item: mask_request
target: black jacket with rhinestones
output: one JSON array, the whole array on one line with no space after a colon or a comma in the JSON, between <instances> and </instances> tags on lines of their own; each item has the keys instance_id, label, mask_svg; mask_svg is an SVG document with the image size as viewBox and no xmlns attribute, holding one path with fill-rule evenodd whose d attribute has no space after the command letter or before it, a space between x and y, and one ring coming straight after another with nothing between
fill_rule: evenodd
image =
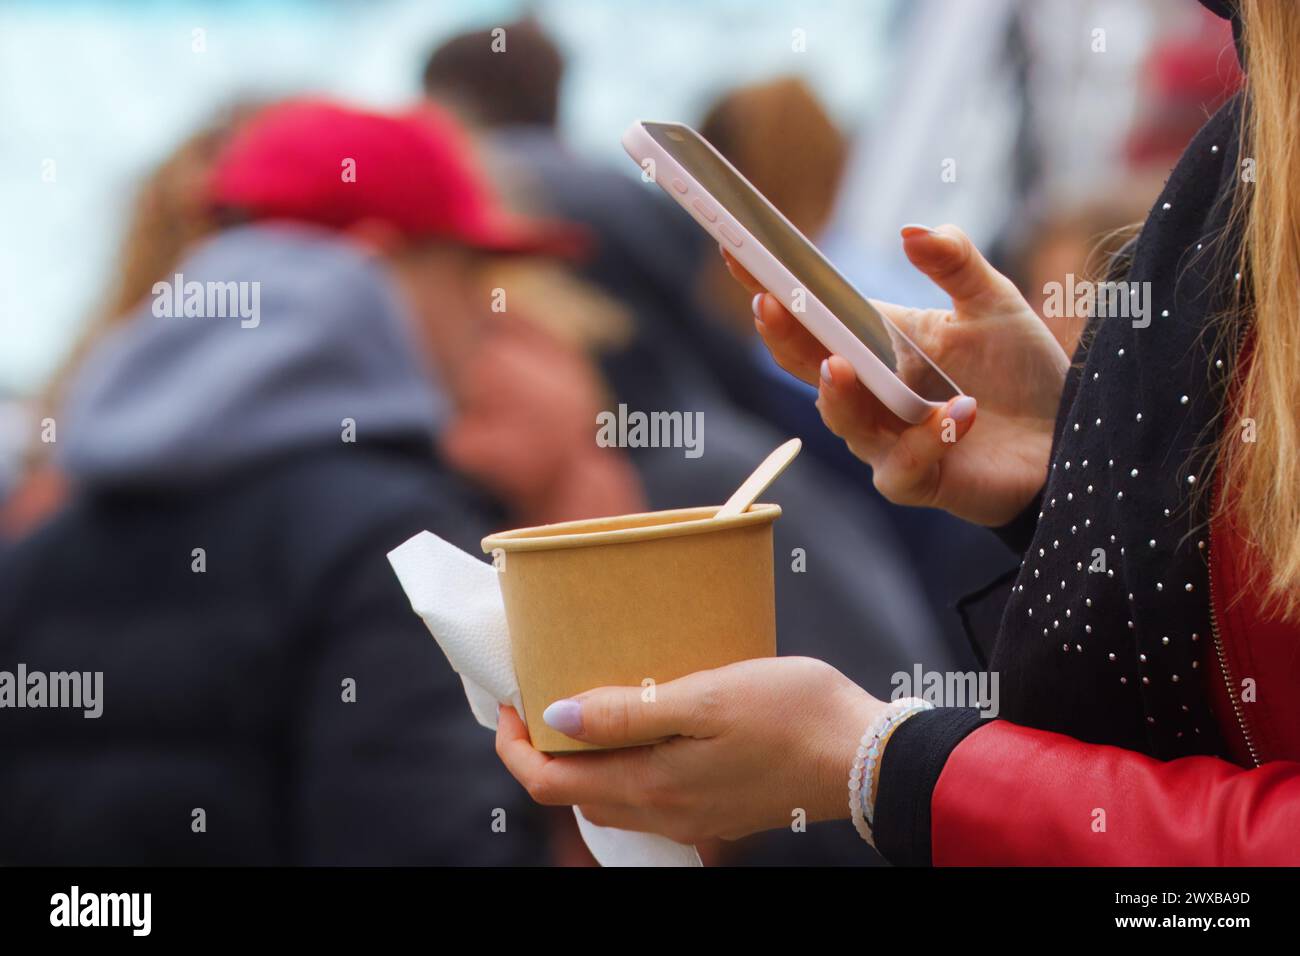
<instances>
[{"instance_id":1,"label":"black jacket with rhinestones","mask_svg":"<svg viewBox=\"0 0 1300 956\"><path fill-rule=\"evenodd\" d=\"M1075 357L1062 398L1048 476L1041 496L1002 536L1025 556L1021 567L968 609L968 622L998 622L971 637L990 651L989 667L1000 674L1000 719L1168 759L1189 754L1225 754L1206 691L1206 654L1211 628L1207 533L1226 382L1243 329L1234 315L1238 238L1230 223L1232 201L1243 171L1238 145L1241 104L1239 96L1220 109L1190 143L1131 248L1125 287L1147 295L1145 317L1114 313L1094 319ZM893 862L930 862L929 799L948 754L981 720L972 710L934 710L906 721L891 739L883 762L875 815L877 845Z\"/></svg>"},{"instance_id":2,"label":"black jacket with rhinestones","mask_svg":"<svg viewBox=\"0 0 1300 956\"><path fill-rule=\"evenodd\" d=\"M1145 317L1113 315L1096 320L1092 340L1082 346L1066 387L1049 474L1036 514L1036 527L1005 608L990 666L1001 674L1002 716L1019 723L1064 733L1084 741L1113 744L1167 759L1191 753L1218 753L1221 749L1200 664L1211 627L1206 552L1215 442L1236 339L1230 314L1236 248L1226 230L1232 188L1239 174L1237 153L1238 101L1232 101L1203 128L1157 202L1133 250L1125 290L1149 291Z\"/></svg>"}]
</instances>

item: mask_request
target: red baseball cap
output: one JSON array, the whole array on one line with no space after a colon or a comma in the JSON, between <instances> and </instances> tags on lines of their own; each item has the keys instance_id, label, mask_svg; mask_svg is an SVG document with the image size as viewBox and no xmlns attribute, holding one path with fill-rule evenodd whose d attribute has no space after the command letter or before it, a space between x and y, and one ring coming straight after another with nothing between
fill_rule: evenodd
<instances>
[{"instance_id":1,"label":"red baseball cap","mask_svg":"<svg viewBox=\"0 0 1300 956\"><path fill-rule=\"evenodd\" d=\"M586 247L586 232L576 225L526 219L507 212L474 167L473 148L466 133L450 115L431 104L400 114L383 114L321 100L294 100L266 108L238 130L216 161L209 183L209 198L214 207L238 210L258 220L283 219L343 230L368 219L385 223L409 240L442 239L490 252L532 254L577 255Z\"/></svg>"}]
</instances>

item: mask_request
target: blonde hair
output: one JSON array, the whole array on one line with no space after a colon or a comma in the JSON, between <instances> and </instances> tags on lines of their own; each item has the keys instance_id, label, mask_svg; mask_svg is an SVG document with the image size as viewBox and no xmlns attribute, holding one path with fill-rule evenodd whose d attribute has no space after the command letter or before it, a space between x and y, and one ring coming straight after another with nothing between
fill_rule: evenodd
<instances>
[{"instance_id":1,"label":"blonde hair","mask_svg":"<svg viewBox=\"0 0 1300 956\"><path fill-rule=\"evenodd\" d=\"M722 153L798 230L815 239L831 217L849 153L848 139L836 125L812 89L800 78L788 76L733 89L710 108L699 128L702 135ZM719 256L709 256L697 279L700 299L747 334L753 334L750 295L731 278Z\"/></svg>"},{"instance_id":2,"label":"blonde hair","mask_svg":"<svg viewBox=\"0 0 1300 956\"><path fill-rule=\"evenodd\" d=\"M796 77L788 76L731 90L712 106L700 125L700 133L737 167L744 176L804 234L817 234L830 218L848 155L848 142L807 83Z\"/></svg>"},{"instance_id":3,"label":"blonde hair","mask_svg":"<svg viewBox=\"0 0 1300 956\"><path fill-rule=\"evenodd\" d=\"M154 283L168 274L192 245L220 227L206 202L205 182L218 155L235 130L258 108L254 103L238 103L221 112L214 120L185 139L141 183L132 207L109 287L104 290L102 304L91 316L63 362L50 379L38 401L42 409L55 410L69 378L97 343L132 314L136 306L147 298Z\"/></svg>"},{"instance_id":4,"label":"blonde hair","mask_svg":"<svg viewBox=\"0 0 1300 956\"><path fill-rule=\"evenodd\" d=\"M1300 369L1300 167L1300 6L1268 0L1242 0L1248 108L1243 112L1242 160L1253 160L1257 176L1240 184L1237 207L1243 226L1240 302L1247 305L1255 320L1248 340L1249 362L1232 377L1218 453L1224 486L1232 491L1220 497L1219 510L1227 509L1258 556L1250 585L1264 594L1267 610L1288 618L1300 618L1300 414L1295 387ZM1243 440L1252 421L1255 441Z\"/></svg>"}]
</instances>

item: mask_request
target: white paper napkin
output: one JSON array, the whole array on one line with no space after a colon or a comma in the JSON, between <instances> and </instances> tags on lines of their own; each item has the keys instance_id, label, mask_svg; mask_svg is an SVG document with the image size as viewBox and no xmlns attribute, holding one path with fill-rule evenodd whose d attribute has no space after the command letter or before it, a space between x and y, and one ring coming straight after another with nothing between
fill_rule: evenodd
<instances>
[{"instance_id":1,"label":"white paper napkin","mask_svg":"<svg viewBox=\"0 0 1300 956\"><path fill-rule=\"evenodd\" d=\"M480 725L496 730L498 703L512 705L526 722L515 673L505 610L494 566L463 551L425 530L388 553L388 558L416 613L421 617L455 671L460 674L472 712ZM697 849L674 842L661 836L593 825L574 807L579 829L589 849L601 866L701 866Z\"/></svg>"}]
</instances>

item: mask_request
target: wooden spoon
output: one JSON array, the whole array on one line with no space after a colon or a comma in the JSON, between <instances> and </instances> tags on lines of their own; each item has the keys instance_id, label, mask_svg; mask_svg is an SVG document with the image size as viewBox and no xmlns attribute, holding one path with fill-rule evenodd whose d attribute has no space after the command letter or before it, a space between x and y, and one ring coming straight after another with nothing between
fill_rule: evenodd
<instances>
[{"instance_id":1,"label":"wooden spoon","mask_svg":"<svg viewBox=\"0 0 1300 956\"><path fill-rule=\"evenodd\" d=\"M763 492L788 466L800 452L802 444L800 439L794 438L779 446L756 468L717 512L714 519L733 517L746 511Z\"/></svg>"}]
</instances>

